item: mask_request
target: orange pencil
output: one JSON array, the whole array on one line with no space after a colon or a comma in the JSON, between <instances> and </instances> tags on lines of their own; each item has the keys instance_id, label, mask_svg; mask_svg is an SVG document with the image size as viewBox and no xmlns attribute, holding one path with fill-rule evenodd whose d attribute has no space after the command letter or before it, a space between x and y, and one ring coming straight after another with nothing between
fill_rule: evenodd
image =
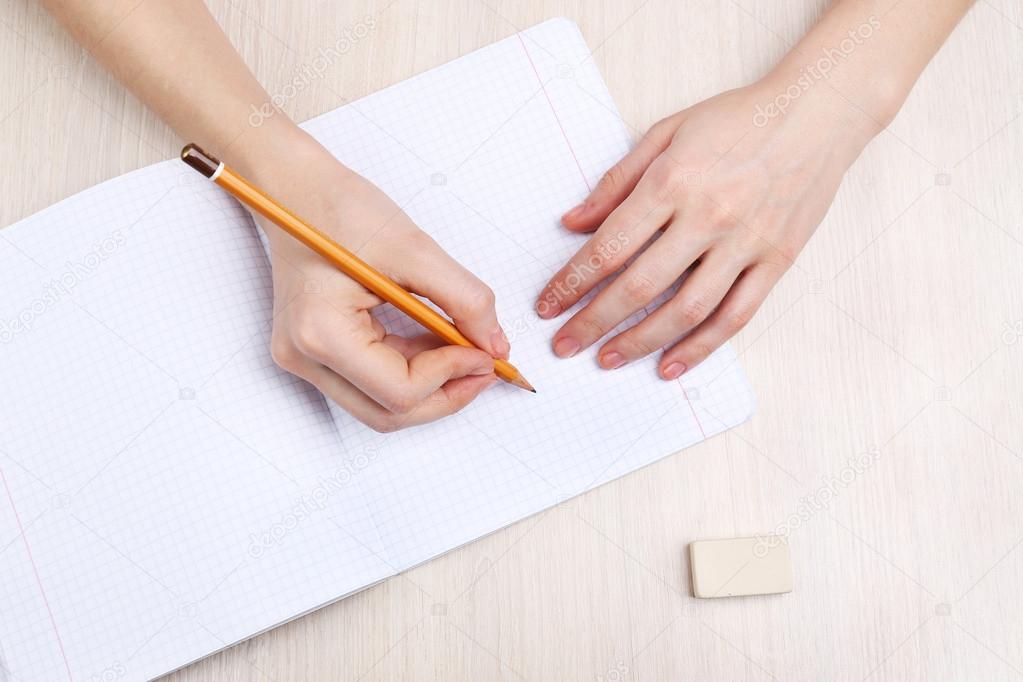
<instances>
[{"instance_id":1,"label":"orange pencil","mask_svg":"<svg viewBox=\"0 0 1023 682\"><path fill-rule=\"evenodd\" d=\"M190 143L182 151L182 160L231 194L237 199L274 223L331 263L341 271L384 300L390 303L449 344L473 348L477 347L448 320L389 278L337 243L327 235L299 218L236 172L195 145ZM495 375L514 385L532 392L536 392L516 368L507 361L494 359Z\"/></svg>"}]
</instances>

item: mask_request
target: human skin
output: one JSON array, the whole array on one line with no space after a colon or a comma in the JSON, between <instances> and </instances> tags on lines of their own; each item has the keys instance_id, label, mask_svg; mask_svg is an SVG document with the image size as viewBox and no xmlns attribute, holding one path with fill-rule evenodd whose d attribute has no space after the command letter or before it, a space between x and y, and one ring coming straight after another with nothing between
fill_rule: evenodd
<instances>
[{"instance_id":1,"label":"human skin","mask_svg":"<svg viewBox=\"0 0 1023 682\"><path fill-rule=\"evenodd\" d=\"M270 243L274 286L272 356L281 367L307 380L355 417L379 431L390 431L438 419L462 408L497 380L493 372L493 357L507 358L511 347L496 318L494 294L485 284L449 256L376 186L347 168L280 111L251 124L252 111L262 111L270 100L200 0L43 0L48 10L104 65L184 139L196 143L262 187L282 203L408 289L435 302L481 350L445 345L434 335L405 338L388 333L370 312L383 302L275 226L257 218Z\"/></svg>"},{"instance_id":2,"label":"human skin","mask_svg":"<svg viewBox=\"0 0 1023 682\"><path fill-rule=\"evenodd\" d=\"M552 339L556 354L566 358L602 340L613 327L665 291L693 267L677 294L637 325L603 343L598 355L601 367L614 368L668 346L659 363L660 376L670 380L697 364L750 319L771 288L789 267L827 211L844 174L868 142L891 121L924 67L972 3L968 0L837 0L815 28L762 80L692 106L657 123L625 158L609 171L585 203L563 216L565 228L595 234L541 292L536 309L545 319L564 314L601 280L614 278L609 286L568 320ZM511 348L497 320L492 290L448 255L376 186L344 166L279 110L252 125L252 111L264 111L270 100L200 0L40 0L77 40L184 139L204 147L399 283L436 303L481 350L442 345L435 336L404 338L389 334L371 313L382 301L275 227L257 218L271 245L274 290L272 356L281 367L309 381L348 412L377 430L390 431L448 416L465 406L494 382L493 357L507 358ZM825 74L816 61L838 49ZM782 107L779 98L796 86L800 91ZM613 274L637 252L638 259L618 277ZM647 239L663 229L662 237L643 251Z\"/></svg>"},{"instance_id":3,"label":"human skin","mask_svg":"<svg viewBox=\"0 0 1023 682\"><path fill-rule=\"evenodd\" d=\"M611 283L571 316L553 336L553 348L558 357L570 357L599 342L598 363L611 370L665 348L657 368L662 379L674 379L696 365L749 322L775 283L788 269L827 212L844 175L870 140L891 122L925 66L972 4L972 0L837 0L820 21L767 76L755 83L709 99L657 122L629 154L609 170L585 202L562 217L566 229L594 234L540 292L535 309L545 320L561 316L604 279ZM607 339L613 328L669 290L689 270L677 292L637 324ZM635 260L621 274L615 274L634 256Z\"/></svg>"}]
</instances>

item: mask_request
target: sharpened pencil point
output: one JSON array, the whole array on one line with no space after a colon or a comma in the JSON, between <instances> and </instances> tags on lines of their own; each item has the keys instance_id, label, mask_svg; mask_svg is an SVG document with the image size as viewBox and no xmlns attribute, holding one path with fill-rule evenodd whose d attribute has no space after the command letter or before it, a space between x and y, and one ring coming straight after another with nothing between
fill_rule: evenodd
<instances>
[{"instance_id":1,"label":"sharpened pencil point","mask_svg":"<svg viewBox=\"0 0 1023 682\"><path fill-rule=\"evenodd\" d=\"M535 388L527 381L524 378L520 373L513 379L508 380L511 384L523 389L531 392L536 393Z\"/></svg>"}]
</instances>

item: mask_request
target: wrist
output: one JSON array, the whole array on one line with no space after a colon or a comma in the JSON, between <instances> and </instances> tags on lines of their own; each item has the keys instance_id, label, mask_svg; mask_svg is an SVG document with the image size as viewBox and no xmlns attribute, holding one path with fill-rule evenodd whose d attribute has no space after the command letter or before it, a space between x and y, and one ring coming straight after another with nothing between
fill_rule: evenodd
<instances>
[{"instance_id":1,"label":"wrist","mask_svg":"<svg viewBox=\"0 0 1023 682\"><path fill-rule=\"evenodd\" d=\"M888 126L899 106L894 106L893 114L887 102L888 92L884 101L870 97L864 100L850 98L827 79L815 77L813 71L801 66L795 68L783 63L755 84L756 98L754 123L758 128L770 124L776 119L785 120L800 136L817 134L828 148L843 150L854 159L871 140Z\"/></svg>"},{"instance_id":2,"label":"wrist","mask_svg":"<svg viewBox=\"0 0 1023 682\"><path fill-rule=\"evenodd\" d=\"M326 224L317 226L337 235L343 230L338 220L338 208L345 198L358 193L358 184L365 181L357 174L346 167L316 140L290 121L285 123L262 126L258 130L239 138L224 155L223 160L235 170L289 210L303 218L315 222L324 222L324 216L333 216ZM268 227L263 229L274 248L290 252L296 243L281 229Z\"/></svg>"},{"instance_id":3,"label":"wrist","mask_svg":"<svg viewBox=\"0 0 1023 682\"><path fill-rule=\"evenodd\" d=\"M913 84L914 79L901 72L897 65L878 63L876 56L850 39L846 41L812 41L812 33L760 81L776 91L792 99L805 95L812 95L806 99L830 100L835 114L843 117L847 124L874 136L889 125L898 113ZM878 31L873 24L863 23L872 36ZM820 42L837 47L819 47ZM861 44L865 46L868 39L860 37ZM852 47L846 47L845 42L849 42Z\"/></svg>"},{"instance_id":4,"label":"wrist","mask_svg":"<svg viewBox=\"0 0 1023 682\"><path fill-rule=\"evenodd\" d=\"M291 121L281 115L267 120L258 126L252 126L240 134L221 152L223 160L243 175L272 193L274 189L271 185L277 184L284 178L303 173L305 169L330 164L337 166L341 165L322 145Z\"/></svg>"}]
</instances>

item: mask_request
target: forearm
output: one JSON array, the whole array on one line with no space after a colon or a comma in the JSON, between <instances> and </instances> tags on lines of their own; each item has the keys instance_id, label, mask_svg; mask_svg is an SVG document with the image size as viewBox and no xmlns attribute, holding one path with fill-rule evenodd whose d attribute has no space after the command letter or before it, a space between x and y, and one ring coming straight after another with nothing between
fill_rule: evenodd
<instances>
[{"instance_id":1,"label":"forearm","mask_svg":"<svg viewBox=\"0 0 1023 682\"><path fill-rule=\"evenodd\" d=\"M798 43L769 76L780 86L786 83L800 83L831 94L847 108L854 110L863 125L883 128L895 117L922 71L975 0L836 0L818 24Z\"/></svg>"},{"instance_id":2,"label":"forearm","mask_svg":"<svg viewBox=\"0 0 1023 682\"><path fill-rule=\"evenodd\" d=\"M258 126L250 122L253 111L265 107L270 99L221 30L201 0L148 0L139 4L136 0L42 0L46 7L88 51L184 139L197 143L246 172L255 172L260 158L281 158L300 141L304 146L315 147L298 127L281 113L261 118Z\"/></svg>"}]
</instances>

